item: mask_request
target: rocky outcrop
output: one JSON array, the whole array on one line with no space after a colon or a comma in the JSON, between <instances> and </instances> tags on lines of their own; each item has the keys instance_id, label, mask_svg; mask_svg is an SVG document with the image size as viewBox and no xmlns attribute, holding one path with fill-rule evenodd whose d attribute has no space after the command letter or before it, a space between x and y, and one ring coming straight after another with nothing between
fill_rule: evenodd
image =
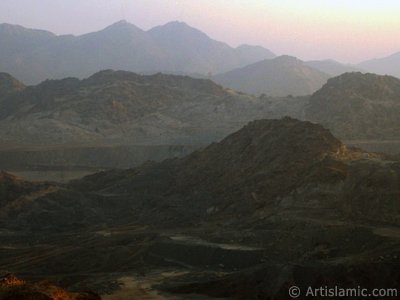
<instances>
[{"instance_id":1,"label":"rocky outcrop","mask_svg":"<svg viewBox=\"0 0 400 300\"><path fill-rule=\"evenodd\" d=\"M16 277L14 274L6 274L0 281L0 300L100 300L101 298L97 294L90 292L76 293L72 293L48 281L42 281L35 283L29 283Z\"/></svg>"}]
</instances>

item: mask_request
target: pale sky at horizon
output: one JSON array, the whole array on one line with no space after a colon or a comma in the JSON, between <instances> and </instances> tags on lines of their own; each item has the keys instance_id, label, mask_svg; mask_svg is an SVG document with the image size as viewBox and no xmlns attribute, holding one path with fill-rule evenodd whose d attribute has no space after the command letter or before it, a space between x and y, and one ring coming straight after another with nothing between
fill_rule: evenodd
<instances>
[{"instance_id":1,"label":"pale sky at horizon","mask_svg":"<svg viewBox=\"0 0 400 300\"><path fill-rule=\"evenodd\" d=\"M106 0L0 0L0 23L18 24L30 28L44 29L59 34L81 34L99 30L119 20L124 19L145 30L175 20L182 21L206 33L212 38L225 42L232 46L243 44L262 45L279 55L284 54L293 55L305 60L330 58L347 63L355 63L368 59L386 56L400 51L400 0L292 0L267 1L257 0Z\"/></svg>"}]
</instances>

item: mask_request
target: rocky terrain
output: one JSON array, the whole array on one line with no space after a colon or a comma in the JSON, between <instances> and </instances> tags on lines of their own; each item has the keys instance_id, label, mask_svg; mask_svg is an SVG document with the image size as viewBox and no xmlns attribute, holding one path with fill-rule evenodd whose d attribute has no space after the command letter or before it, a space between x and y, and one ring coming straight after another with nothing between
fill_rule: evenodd
<instances>
[{"instance_id":1,"label":"rocky terrain","mask_svg":"<svg viewBox=\"0 0 400 300\"><path fill-rule=\"evenodd\" d=\"M285 115L298 116L306 102L306 98L288 98L255 97L238 93L220 86L207 79L194 79L190 77L160 74L145 76L129 72L108 70L97 73L86 79L67 78L62 80L49 80L38 85L24 88L19 82L8 74L4 74L0 86L6 93L0 97L0 169L11 171L34 180L45 179L65 181L108 168L127 168L136 166L148 160L160 161L167 158L182 156L211 142L216 141L233 132L251 120L268 116L272 118L281 117Z\"/></svg>"},{"instance_id":2,"label":"rocky terrain","mask_svg":"<svg viewBox=\"0 0 400 300\"><path fill-rule=\"evenodd\" d=\"M19 145L46 144L79 144L156 145L191 144L204 144L221 138L237 129L250 120L267 116L278 117L298 111L297 106L303 102L292 99L257 98L240 94L224 88L209 80L162 74L143 76L128 72L110 70L99 72L84 80L68 78L62 80L46 81L36 86L29 87L0 100L0 138L3 144Z\"/></svg>"},{"instance_id":3,"label":"rocky terrain","mask_svg":"<svg viewBox=\"0 0 400 300\"><path fill-rule=\"evenodd\" d=\"M160 161L167 158L183 156L212 142L216 142L238 129L249 121L262 118L280 118L286 115L323 124L348 145L355 145L367 150L396 154L400 153L397 116L399 88L398 79L370 74L348 73L334 78L312 96L298 97L271 97L264 95L257 97L244 94L222 87L207 79L195 79L185 76L159 74L145 76L128 72L107 70L95 74L84 80L71 78L46 81L36 86L25 87L19 81L7 74L2 75L0 99L0 168L33 179L66 181L91 173L110 168L127 168L134 167L148 160Z\"/></svg>"},{"instance_id":4,"label":"rocky terrain","mask_svg":"<svg viewBox=\"0 0 400 300\"><path fill-rule=\"evenodd\" d=\"M309 66L297 58L288 56L281 56L276 58L264 60L259 62L221 74L216 75L212 79L216 82L230 88L247 93L256 95L265 94L271 96L279 97L291 95L294 96L302 96L309 95L321 88L331 76Z\"/></svg>"},{"instance_id":5,"label":"rocky terrain","mask_svg":"<svg viewBox=\"0 0 400 300\"><path fill-rule=\"evenodd\" d=\"M194 74L205 76L234 69L257 61L275 56L272 52L262 47L244 45L237 48L233 48L223 42L215 41L202 32L182 22L172 22L145 31L125 21L120 21L102 30L78 36L68 35L58 36L48 31L29 29L21 26L8 24L0 24L0 61L1 71L10 73L27 84L37 84L46 79L59 79L67 77L74 77L83 78L104 69L114 69L138 72L153 73L160 72Z\"/></svg>"},{"instance_id":6,"label":"rocky terrain","mask_svg":"<svg viewBox=\"0 0 400 300\"><path fill-rule=\"evenodd\" d=\"M351 73L347 73L340 76L330 79L326 85L311 96L310 101L305 110L305 118L321 124L330 129L336 135L344 139L351 140L398 140L400 137L398 129L400 125L398 115L400 111L400 80L390 76L382 76L373 74Z\"/></svg>"},{"instance_id":7,"label":"rocky terrain","mask_svg":"<svg viewBox=\"0 0 400 300\"><path fill-rule=\"evenodd\" d=\"M133 286L142 287L143 297L156 293L160 299L211 299L215 298L240 299L286 299L288 286L308 286L340 285L344 287L362 286L368 288L400 287L399 261L400 255L399 207L400 163L381 155L347 147L322 126L289 118L277 120L261 120L252 122L219 142L186 156L157 163L150 162L133 169L108 171L88 176L65 185L46 183L25 183L20 179L4 174L7 200L0 206L2 235L0 264L4 269L32 276L42 274L49 278L56 278L74 289L95 291L106 297L125 292L125 297L139 293ZM13 194L8 192L21 185L32 185Z\"/></svg>"},{"instance_id":8,"label":"rocky terrain","mask_svg":"<svg viewBox=\"0 0 400 300\"><path fill-rule=\"evenodd\" d=\"M25 88L24 84L23 84L16 79L14 78L10 75L6 73L0 73L0 100L13 93L19 91L23 90Z\"/></svg>"},{"instance_id":9,"label":"rocky terrain","mask_svg":"<svg viewBox=\"0 0 400 300\"><path fill-rule=\"evenodd\" d=\"M0 280L0 300L19 300L17 299L25 300L101 300L100 296L92 292L72 293L50 282L44 280L36 283L28 283L12 274L8 274Z\"/></svg>"}]
</instances>

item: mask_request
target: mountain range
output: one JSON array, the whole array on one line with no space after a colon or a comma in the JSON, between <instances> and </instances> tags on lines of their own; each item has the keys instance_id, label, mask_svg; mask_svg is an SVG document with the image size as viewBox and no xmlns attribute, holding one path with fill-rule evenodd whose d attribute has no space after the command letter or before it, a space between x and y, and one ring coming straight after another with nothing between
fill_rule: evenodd
<instances>
[{"instance_id":1,"label":"mountain range","mask_svg":"<svg viewBox=\"0 0 400 300\"><path fill-rule=\"evenodd\" d=\"M104 69L111 69L132 71L137 73L150 74L160 72L201 77L209 77L219 74L216 78L233 76L237 72L251 71L257 66L250 66L243 70L239 69L258 62L261 66L267 64L264 59L272 59L276 57L271 51L259 46L242 45L234 48L224 43L212 39L202 32L184 23L175 21L145 31L125 21L121 21L107 27L102 30L78 36L68 35L58 36L45 30L28 29L18 25L0 24L0 71L9 73L18 78L26 84L36 84L46 79L59 79L67 77L74 77L83 78ZM326 74L330 77L337 76L346 72L364 71L398 76L399 57L398 53L385 58L368 61L355 65L345 65L332 60L312 61L304 62L304 65L313 68L313 73L317 70ZM233 83L232 86L243 86L243 91L257 93L260 89L255 87L249 88L245 82L240 84ZM311 86L316 82L315 75L307 74L311 71L303 71L302 76L310 75L312 78L306 78ZM270 95L283 95L278 91ZM266 79L256 78L255 81L262 81ZM289 77L287 86L292 83ZM295 88L292 94L297 95ZM223 74L230 71L234 73ZM298 76L295 70L294 76Z\"/></svg>"},{"instance_id":2,"label":"mountain range","mask_svg":"<svg viewBox=\"0 0 400 300\"><path fill-rule=\"evenodd\" d=\"M287 115L296 115L296 111L300 111L299 105L304 105L304 100L285 98L279 99L255 97L238 93L220 86L208 79L195 79L185 76L159 74L151 75L139 75L131 72L106 70L97 73L86 79L68 78L60 80L47 80L36 86L27 87L0 99L0 140L5 144L33 145L78 144L158 145L204 144L217 140L239 128L252 119L268 116L272 118Z\"/></svg>"},{"instance_id":3,"label":"mountain range","mask_svg":"<svg viewBox=\"0 0 400 300\"><path fill-rule=\"evenodd\" d=\"M372 290L400 291L400 156L369 151L351 146L352 141L395 142L400 140L400 78L363 72L372 68L381 73L396 72L399 55L354 66L331 61L303 61L291 56L276 56L264 47L244 45L234 48L210 38L204 33L181 22L173 22L145 31L122 20L100 31L78 36L54 34L7 24L0 24L0 114L0 300L187 299L287 299L289 286L299 287L301 300L308 289L335 286L354 291L356 286ZM68 170L75 174L58 181L58 170ZM31 171L32 180L17 174L21 171Z\"/></svg>"},{"instance_id":4,"label":"mountain range","mask_svg":"<svg viewBox=\"0 0 400 300\"><path fill-rule=\"evenodd\" d=\"M244 45L237 48L233 48L224 43L213 40L204 33L181 22L173 22L145 31L125 21L120 21L100 31L86 34L80 36L66 35L59 36L46 31L29 29L16 25L0 24L0 69L18 78L27 84L36 84L45 79L58 79L72 76L82 78L104 69L114 69L148 73L154 72L183 73L208 75L223 72L261 60L275 56L272 52L261 47Z\"/></svg>"},{"instance_id":5,"label":"mountain range","mask_svg":"<svg viewBox=\"0 0 400 300\"><path fill-rule=\"evenodd\" d=\"M124 71L104 70L84 79L71 78L45 81L38 85L26 87L8 74L1 74L0 79L0 139L4 145L88 145L203 145L217 140L239 128L250 120L262 118L278 118L286 115L323 124L341 138L348 140L385 139L399 139L398 130L399 124L398 119L400 92L400 80L394 77L359 73L347 73L330 79L317 91L310 96L298 97L272 97L264 94L259 97L244 94L221 86L208 79L196 79L185 76L160 74L150 75L141 75ZM302 62L290 57L278 57L273 64L296 66L301 69L309 70Z\"/></svg>"},{"instance_id":6,"label":"mountain range","mask_svg":"<svg viewBox=\"0 0 400 300\"><path fill-rule=\"evenodd\" d=\"M146 290L156 289L189 299L194 292L214 298L243 299L286 299L287 287L293 284L303 287L336 284L349 288L356 282L366 288L381 287L398 287L400 247L398 227L400 223L398 194L400 171L399 162L388 159L383 155L347 147L323 126L286 117L278 120L256 120L220 141L182 158L166 160L160 163L148 162L136 168L125 170L111 170L91 175L67 184L29 182L6 173L0 173L0 185L3 199L0 203L0 221L8 247L3 247L0 263L6 269L38 275L55 274L65 282L79 283L98 293L104 293L104 287L122 276L137 276L143 281L149 276L131 275L132 270L142 270L155 281ZM30 243L29 250L17 247L21 242ZM177 272L176 276L154 277L154 275Z\"/></svg>"}]
</instances>

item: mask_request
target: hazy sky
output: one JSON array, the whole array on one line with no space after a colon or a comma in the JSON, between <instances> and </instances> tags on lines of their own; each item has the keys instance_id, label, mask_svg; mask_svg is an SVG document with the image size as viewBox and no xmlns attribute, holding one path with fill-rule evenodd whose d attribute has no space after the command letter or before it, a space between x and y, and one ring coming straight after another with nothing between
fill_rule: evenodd
<instances>
[{"instance_id":1,"label":"hazy sky","mask_svg":"<svg viewBox=\"0 0 400 300\"><path fill-rule=\"evenodd\" d=\"M244 43L261 45L270 49L277 54L290 54L303 59L313 59L332 58L344 62L357 62L367 59L384 56L400 51L400 0L225 0L0 0L0 23L20 24L27 27L45 29L58 34L81 34L101 29L123 18L145 30L174 20L183 21L203 31L213 38L235 46Z\"/></svg>"}]
</instances>

